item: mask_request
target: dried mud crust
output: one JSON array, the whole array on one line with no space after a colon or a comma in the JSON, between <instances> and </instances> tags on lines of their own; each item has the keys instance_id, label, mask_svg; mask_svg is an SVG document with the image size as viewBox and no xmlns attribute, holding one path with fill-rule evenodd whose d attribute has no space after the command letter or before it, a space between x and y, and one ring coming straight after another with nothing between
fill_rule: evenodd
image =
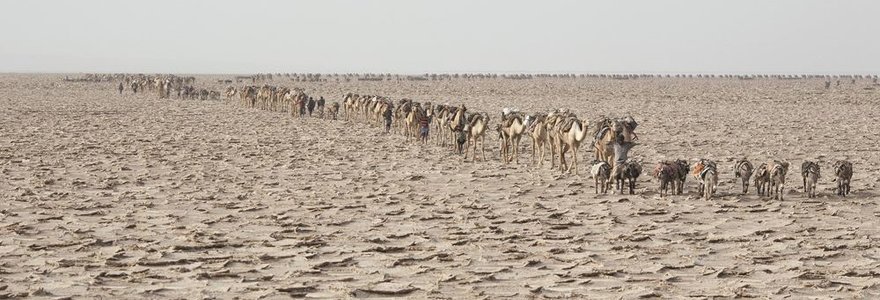
<instances>
[{"instance_id":1,"label":"dried mud crust","mask_svg":"<svg viewBox=\"0 0 880 300\"><path fill-rule=\"evenodd\" d=\"M586 119L630 113L639 121L639 144L630 155L647 161L706 158L719 162L720 192L712 201L697 200L692 179L686 186L687 195L658 198L656 181L642 174L636 195L595 195L585 162L578 177L528 165L528 150L521 151L521 164L504 166L499 162L497 143L487 142L487 162L468 163L440 148L405 144L403 137L383 135L381 129L345 122L290 118L284 114L245 109L215 101L156 100L152 94L118 96L112 84L62 82L63 75L0 75L0 296L83 297L146 297L343 298L380 297L465 299L470 298L746 297L823 296L876 298L880 292L877 195L880 100L876 92L847 84L825 91L822 81L676 79L615 81L598 79L464 80L437 82L356 82L302 83L279 80L274 84L300 87L333 103L348 91L455 104L464 100L472 111L486 111L496 120L502 107L513 106L527 112L566 107ZM826 171L834 160L845 157L854 163L853 192L849 198L834 197L830 177L820 178L818 199L805 199L797 176L789 176L785 202L739 195L740 183L733 175L733 162L746 155L756 165L771 159L818 161ZM225 76L200 76L198 83L213 82Z\"/></svg>"}]
</instances>

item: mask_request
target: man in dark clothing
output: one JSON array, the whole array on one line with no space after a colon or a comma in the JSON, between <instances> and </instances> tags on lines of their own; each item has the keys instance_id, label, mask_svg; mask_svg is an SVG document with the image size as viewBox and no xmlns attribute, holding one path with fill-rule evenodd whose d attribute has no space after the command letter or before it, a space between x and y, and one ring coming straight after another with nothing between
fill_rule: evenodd
<instances>
[{"instance_id":1,"label":"man in dark clothing","mask_svg":"<svg viewBox=\"0 0 880 300\"><path fill-rule=\"evenodd\" d=\"M454 128L454 131L456 135L456 143L457 141L456 149L459 155L464 153L464 145L467 141L467 137L468 133L466 128L465 126L460 124Z\"/></svg>"},{"instance_id":2,"label":"man in dark clothing","mask_svg":"<svg viewBox=\"0 0 880 300\"><path fill-rule=\"evenodd\" d=\"M324 117L324 110L325 104L325 100L322 95L317 102L317 106L319 117L323 119Z\"/></svg>"},{"instance_id":3,"label":"man in dark clothing","mask_svg":"<svg viewBox=\"0 0 880 300\"><path fill-rule=\"evenodd\" d=\"M299 115L301 118L305 116L306 112L306 108L308 100L306 99L302 99L298 100L298 107Z\"/></svg>"},{"instance_id":4,"label":"man in dark clothing","mask_svg":"<svg viewBox=\"0 0 880 300\"><path fill-rule=\"evenodd\" d=\"M315 100L311 97L309 97L307 108L309 117L311 117L316 104Z\"/></svg>"},{"instance_id":5,"label":"man in dark clothing","mask_svg":"<svg viewBox=\"0 0 880 300\"><path fill-rule=\"evenodd\" d=\"M393 114L392 107L391 105L388 105L383 113L383 115L385 122L385 132L386 134L390 132L392 122L392 118Z\"/></svg>"},{"instance_id":6,"label":"man in dark clothing","mask_svg":"<svg viewBox=\"0 0 880 300\"><path fill-rule=\"evenodd\" d=\"M122 82L120 82L117 88L118 88L119 94L121 95L124 89L124 86Z\"/></svg>"}]
</instances>

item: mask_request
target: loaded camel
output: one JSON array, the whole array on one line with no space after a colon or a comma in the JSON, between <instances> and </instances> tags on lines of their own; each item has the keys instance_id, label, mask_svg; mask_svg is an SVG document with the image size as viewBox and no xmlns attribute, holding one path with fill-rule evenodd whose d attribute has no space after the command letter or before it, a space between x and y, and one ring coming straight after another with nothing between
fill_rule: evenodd
<instances>
[{"instance_id":1,"label":"loaded camel","mask_svg":"<svg viewBox=\"0 0 880 300\"><path fill-rule=\"evenodd\" d=\"M500 134L502 141L501 154L503 163L507 163L513 161L518 164L518 154L519 142L526 127L522 115L518 112L511 112L506 114L502 112L502 119L500 129Z\"/></svg>"},{"instance_id":2,"label":"loaded camel","mask_svg":"<svg viewBox=\"0 0 880 300\"><path fill-rule=\"evenodd\" d=\"M579 174L578 170L577 161L578 152L581 142L584 141L588 133L586 120L581 120L572 114L561 122L557 122L556 133L558 138L556 140L558 144L556 146L559 153L560 167L561 171L570 173L573 167L575 175ZM570 149L572 153L572 164L568 165L565 159L565 155Z\"/></svg>"},{"instance_id":3,"label":"loaded camel","mask_svg":"<svg viewBox=\"0 0 880 300\"><path fill-rule=\"evenodd\" d=\"M473 114L471 120L469 121L468 142L472 149L472 161L476 162L476 155L477 145L479 141L481 155L483 161L486 161L485 154L485 135L488 128L489 118L488 114L483 113L481 114ZM465 152L465 159L467 159L467 152Z\"/></svg>"}]
</instances>

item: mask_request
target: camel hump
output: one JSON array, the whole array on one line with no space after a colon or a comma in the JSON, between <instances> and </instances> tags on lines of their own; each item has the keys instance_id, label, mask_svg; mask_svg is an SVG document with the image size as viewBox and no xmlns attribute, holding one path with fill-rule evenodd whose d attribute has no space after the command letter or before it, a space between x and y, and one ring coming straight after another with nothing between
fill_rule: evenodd
<instances>
[{"instance_id":1,"label":"camel hump","mask_svg":"<svg viewBox=\"0 0 880 300\"><path fill-rule=\"evenodd\" d=\"M571 117L564 119L560 124L559 129L564 132L565 132L569 131L576 122L580 123L579 122L576 118L572 117Z\"/></svg>"},{"instance_id":2,"label":"camel hump","mask_svg":"<svg viewBox=\"0 0 880 300\"><path fill-rule=\"evenodd\" d=\"M514 120L520 120L521 122L521 117L519 113L517 112L513 112L504 116L503 117L503 126L505 127L509 127L513 125Z\"/></svg>"}]
</instances>

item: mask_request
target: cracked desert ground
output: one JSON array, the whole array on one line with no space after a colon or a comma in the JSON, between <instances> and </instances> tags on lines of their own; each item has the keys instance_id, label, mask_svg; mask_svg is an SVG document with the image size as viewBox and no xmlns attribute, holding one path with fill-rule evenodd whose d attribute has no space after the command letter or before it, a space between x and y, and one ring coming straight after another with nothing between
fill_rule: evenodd
<instances>
[{"instance_id":1,"label":"cracked desert ground","mask_svg":"<svg viewBox=\"0 0 880 300\"><path fill-rule=\"evenodd\" d=\"M503 107L516 107L528 113L565 107L588 119L632 114L638 122L639 144L629 154L646 162L635 195L596 195L582 155L580 177L530 165L525 146L518 165L502 165L493 130L487 139L490 161L472 163L437 146L408 145L400 135L383 135L380 129L352 122L292 118L284 114L247 109L222 101L159 100L154 93L117 95L114 83L64 82L64 75L1 74L0 87L0 297L30 296L53 299L208 298L278 299L294 297L339 299L380 297L417 299L578 298L855 298L880 298L880 215L876 186L880 180L880 88L865 80L824 89L824 80L652 79L617 80L593 78L564 79L347 82L304 83L278 79L268 84L305 88L308 94L339 102L346 91L468 106L471 111L490 112L493 129ZM686 195L661 198L649 173L656 161L676 158L717 160L720 171L720 193L709 202L696 197L694 180L688 179ZM733 178L733 161L746 156L756 165L773 158L792 162L784 201L739 194L741 184ZM845 199L834 194L832 163L839 158L854 162L853 193ZM815 159L823 169L818 198L808 200L801 192L800 162ZM198 76L197 86L223 91L218 76Z\"/></svg>"}]
</instances>

